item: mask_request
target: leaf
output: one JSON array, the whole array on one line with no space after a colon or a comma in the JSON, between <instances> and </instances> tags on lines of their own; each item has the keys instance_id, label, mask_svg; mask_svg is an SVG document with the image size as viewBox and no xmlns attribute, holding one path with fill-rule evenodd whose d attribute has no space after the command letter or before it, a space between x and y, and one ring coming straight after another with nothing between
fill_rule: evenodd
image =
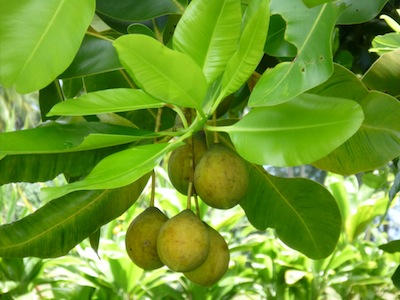
<instances>
[{"instance_id":1,"label":"leaf","mask_svg":"<svg viewBox=\"0 0 400 300\"><path fill-rule=\"evenodd\" d=\"M123 146L119 146L83 151L62 153L42 154L34 154L8 155L2 159L0 161L0 185L12 182L42 182L50 180L63 173L68 177L77 177L86 176L100 160L109 155L118 151L127 148L124 144Z\"/></svg>"},{"instance_id":2,"label":"leaf","mask_svg":"<svg viewBox=\"0 0 400 300\"><path fill-rule=\"evenodd\" d=\"M56 104L64 100L63 91L58 81L53 81L53 82L39 91L39 104L40 106L41 120L44 121L51 119L45 116L51 108Z\"/></svg>"},{"instance_id":3,"label":"leaf","mask_svg":"<svg viewBox=\"0 0 400 300\"><path fill-rule=\"evenodd\" d=\"M100 241L100 236L101 230L100 226L96 231L89 236L89 241L92 248L95 252L97 254L98 254L98 250Z\"/></svg>"},{"instance_id":4,"label":"leaf","mask_svg":"<svg viewBox=\"0 0 400 300\"><path fill-rule=\"evenodd\" d=\"M286 23L284 19L279 15L271 15L270 19L269 28L267 39L265 44L265 48L264 50L268 55L278 57L295 57L297 54L297 48L291 43L286 40L284 36L286 28Z\"/></svg>"},{"instance_id":5,"label":"leaf","mask_svg":"<svg viewBox=\"0 0 400 300\"><path fill-rule=\"evenodd\" d=\"M109 89L85 94L78 98L64 101L54 106L47 115L52 116L58 115L65 116L76 116L91 115L103 113L118 112L128 111L149 108L155 108L162 107L164 104L158 100L150 96L141 90L137 89L131 89L120 88L116 89Z\"/></svg>"},{"instance_id":6,"label":"leaf","mask_svg":"<svg viewBox=\"0 0 400 300\"><path fill-rule=\"evenodd\" d=\"M279 14L287 21L286 39L297 48L297 57L291 62L283 62L271 69L265 71L256 85L249 99L249 106L254 107L259 106L274 105L285 102L328 79L333 72L331 41L331 36L336 20L343 8L332 3L328 3L314 8L307 8L300 0L290 1L283 1L273 0L271 3L271 14Z\"/></svg>"},{"instance_id":7,"label":"leaf","mask_svg":"<svg viewBox=\"0 0 400 300\"><path fill-rule=\"evenodd\" d=\"M87 33L84 38L78 52L70 65L59 77L64 79L69 78L73 78L86 76L106 72L122 69L122 67L120 63L115 49L112 44L113 41L92 33Z\"/></svg>"},{"instance_id":8,"label":"leaf","mask_svg":"<svg viewBox=\"0 0 400 300\"><path fill-rule=\"evenodd\" d=\"M0 50L0 83L7 87L14 85L19 93L26 93L38 90L48 85L60 74L65 70L72 61L82 41L85 32L93 17L95 6L95 0L52 1L44 4L42 0L17 1L0 0L1 11L0 16L0 45L8 45Z\"/></svg>"},{"instance_id":9,"label":"leaf","mask_svg":"<svg viewBox=\"0 0 400 300\"><path fill-rule=\"evenodd\" d=\"M96 189L109 189L121 187L129 184L137 180L142 176L154 169L166 152L181 145L181 143L171 144L163 143L151 144L132 147L110 155L101 160L88 175L87 177L80 181L76 181L72 183L63 186L43 188L42 193L44 199L49 200L58 198L75 191Z\"/></svg>"},{"instance_id":10,"label":"leaf","mask_svg":"<svg viewBox=\"0 0 400 300\"><path fill-rule=\"evenodd\" d=\"M7 155L11 154L54 153L80 151L106 147L129 143L140 140L157 137L157 135L151 132L134 128L107 124L98 122L83 122L71 124L62 124L55 122L50 122L37 128L11 132L0 133L0 155L4 154Z\"/></svg>"},{"instance_id":11,"label":"leaf","mask_svg":"<svg viewBox=\"0 0 400 300\"><path fill-rule=\"evenodd\" d=\"M200 69L192 59L184 54L170 49L154 39L144 35L126 35L117 39L114 44L122 64L126 69L129 74L142 89L150 95L164 102L186 107L201 109L201 104L206 93L207 89L207 83L203 74Z\"/></svg>"},{"instance_id":12,"label":"leaf","mask_svg":"<svg viewBox=\"0 0 400 300\"><path fill-rule=\"evenodd\" d=\"M340 98L322 97L309 94L302 94L292 100L276 106L255 108L233 126L218 127L218 130L227 132L240 155L250 162L262 165L291 166L310 163L325 156L352 136L359 128L363 120L363 113L361 108L356 102Z\"/></svg>"},{"instance_id":13,"label":"leaf","mask_svg":"<svg viewBox=\"0 0 400 300\"><path fill-rule=\"evenodd\" d=\"M388 0L376 0L372 1L356 0L341 0L340 2L345 3L347 7L341 15L338 20L338 24L344 25L364 23L372 19L380 13L382 9Z\"/></svg>"},{"instance_id":14,"label":"leaf","mask_svg":"<svg viewBox=\"0 0 400 300\"><path fill-rule=\"evenodd\" d=\"M308 7L312 7L317 6L328 2L332 2L335 0L302 0L303 3Z\"/></svg>"},{"instance_id":15,"label":"leaf","mask_svg":"<svg viewBox=\"0 0 400 300\"><path fill-rule=\"evenodd\" d=\"M400 49L384 54L377 59L364 75L362 81L368 88L378 90L383 92L388 93L395 97L400 97L400 87L399 83L400 75Z\"/></svg>"},{"instance_id":16,"label":"leaf","mask_svg":"<svg viewBox=\"0 0 400 300\"><path fill-rule=\"evenodd\" d=\"M372 42L372 48L368 51L372 52L376 52L379 56L386 53L391 52L400 48L400 32L396 32L394 33L390 33L383 35L379 35L374 38Z\"/></svg>"},{"instance_id":17,"label":"leaf","mask_svg":"<svg viewBox=\"0 0 400 300\"><path fill-rule=\"evenodd\" d=\"M269 24L269 2L266 0L254 0L250 2L245 14L247 23L246 21L245 27L240 37L238 48L234 54L227 63L225 72L223 73L222 82L222 90L227 92L225 94L230 94L238 90L246 81L254 71L259 63L264 54L264 47Z\"/></svg>"},{"instance_id":18,"label":"leaf","mask_svg":"<svg viewBox=\"0 0 400 300\"><path fill-rule=\"evenodd\" d=\"M20 220L13 223L0 226L0 257L23 257L32 256L45 258L50 257L57 257L67 254L74 246L93 233L101 226L119 216L124 212L134 203L141 193L149 178L148 174L132 184L121 189L89 191L81 191L73 193L52 201L48 203L32 214Z\"/></svg>"},{"instance_id":19,"label":"leaf","mask_svg":"<svg viewBox=\"0 0 400 300\"><path fill-rule=\"evenodd\" d=\"M400 264L396 269L394 273L391 278L394 285L396 287L400 289Z\"/></svg>"},{"instance_id":20,"label":"leaf","mask_svg":"<svg viewBox=\"0 0 400 300\"><path fill-rule=\"evenodd\" d=\"M202 69L207 79L208 83L212 82L223 73L227 63L236 50L240 33L241 19L242 15L239 1L233 0L207 1L208 0L194 0L189 5L179 21L174 33L173 40L173 48L190 56Z\"/></svg>"},{"instance_id":21,"label":"leaf","mask_svg":"<svg viewBox=\"0 0 400 300\"><path fill-rule=\"evenodd\" d=\"M386 244L380 245L379 248L380 249L386 252L391 253L400 252L400 240L394 240Z\"/></svg>"},{"instance_id":22,"label":"leaf","mask_svg":"<svg viewBox=\"0 0 400 300\"><path fill-rule=\"evenodd\" d=\"M96 12L101 15L105 15L111 18L126 21L142 21L151 19L168 14L181 14L185 7L187 1L181 0L174 1L168 0L149 0L145 1L137 0L116 0L112 1L104 0L96 0Z\"/></svg>"},{"instance_id":23,"label":"leaf","mask_svg":"<svg viewBox=\"0 0 400 300\"><path fill-rule=\"evenodd\" d=\"M283 178L275 177L269 174L261 167L254 166L250 168L250 181L249 192L241 203L242 208L244 209L249 220L257 229L263 230L269 227L275 228L279 238L290 247L304 254L313 259L319 259L324 258L330 255L334 249L338 240L341 229L341 218L339 210L334 198L323 186L313 181L302 178Z\"/></svg>"},{"instance_id":24,"label":"leaf","mask_svg":"<svg viewBox=\"0 0 400 300\"><path fill-rule=\"evenodd\" d=\"M328 155L320 160L313 163L313 165L321 169L344 175L349 175L376 169L386 164L393 159L399 156L400 150L400 123L398 119L400 112L400 104L395 98L383 93L372 91L364 98L358 101L364 112L365 118L359 130L347 141Z\"/></svg>"}]
</instances>

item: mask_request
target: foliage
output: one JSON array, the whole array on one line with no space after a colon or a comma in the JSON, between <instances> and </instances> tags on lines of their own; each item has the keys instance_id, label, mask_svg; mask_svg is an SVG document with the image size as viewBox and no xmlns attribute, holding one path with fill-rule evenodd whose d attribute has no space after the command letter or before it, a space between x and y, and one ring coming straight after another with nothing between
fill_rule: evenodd
<instances>
[{"instance_id":1,"label":"foliage","mask_svg":"<svg viewBox=\"0 0 400 300\"><path fill-rule=\"evenodd\" d=\"M296 178L283 178L270 174L263 165L290 167L310 164L323 170L343 175L350 175L382 168L399 157L400 147L398 45L394 36L376 37L372 48L381 55L361 76L333 61L340 51L335 45L336 28L350 24L364 23L378 15L387 1L376 1L368 5L358 0L324 1L233 0L207 1L149 1L147 5L134 0L135 10L128 9L129 1L119 1L114 6L105 1L56 1L49 6L38 0L28 0L29 5L0 0L0 43L9 45L0 55L0 83L7 87L14 86L19 94L38 91L42 123L35 128L0 133L0 183L6 185L16 182L38 182L50 180L63 173L68 183L42 189L41 197L45 204L38 210L13 223L0 226L0 255L21 264L22 259L35 265L39 260L24 257L61 257L88 236L96 249L99 244L99 228L121 215L136 201L147 182L148 174L176 148L195 133L204 130L210 144L217 140L235 150L248 162L252 186L240 205L250 223L258 230L274 229L278 238L290 247L315 260L332 259L326 270L338 254L350 252L342 244L342 238L352 243L378 213L383 214L399 190L397 175L389 198L358 206L356 217L351 217L349 200L313 180ZM304 279L313 286L317 277L306 268L290 272L292 286ZM125 280L122 284L129 294L133 286ZM391 41L392 48L382 49L381 44ZM388 17L384 17L396 31L396 26ZM43 16L32 20L32 13ZM78 292L91 293L85 287ZM127 267L122 260L115 264ZM394 283L400 285L395 273ZM251 285L245 279L242 286Z\"/></svg>"}]
</instances>

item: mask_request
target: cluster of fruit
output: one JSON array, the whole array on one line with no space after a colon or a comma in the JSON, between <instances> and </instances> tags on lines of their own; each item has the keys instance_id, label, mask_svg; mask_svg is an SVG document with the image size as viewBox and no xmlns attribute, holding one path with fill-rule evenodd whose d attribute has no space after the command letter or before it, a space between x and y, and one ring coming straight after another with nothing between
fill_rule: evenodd
<instances>
[{"instance_id":1,"label":"cluster of fruit","mask_svg":"<svg viewBox=\"0 0 400 300\"><path fill-rule=\"evenodd\" d=\"M156 207L151 206L134 219L128 229L126 236L126 247L128 255L136 265L146 270L159 268L165 265L172 270L183 273L188 279L200 285L209 287L216 283L225 273L228 267L230 257L227 243L217 231L204 222L191 209L189 207L170 219ZM171 182L178 191L190 197L195 194L199 195L204 202L213 208L226 209L236 206L245 195L248 187L248 173L246 164L236 153L219 144L213 144L209 149L203 136L197 135L183 146L173 151L169 160L168 171Z\"/></svg>"}]
</instances>

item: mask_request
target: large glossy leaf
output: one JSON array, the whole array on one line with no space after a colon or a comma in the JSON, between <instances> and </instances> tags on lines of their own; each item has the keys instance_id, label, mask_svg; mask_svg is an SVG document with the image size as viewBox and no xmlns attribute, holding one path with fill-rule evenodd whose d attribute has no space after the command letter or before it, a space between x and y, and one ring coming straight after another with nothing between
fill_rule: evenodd
<instances>
[{"instance_id":1,"label":"large glossy leaf","mask_svg":"<svg viewBox=\"0 0 400 300\"><path fill-rule=\"evenodd\" d=\"M50 180L63 173L68 177L78 177L87 175L100 160L113 153L126 148L126 144L120 146L110 147L92 150L63 153L41 154L8 155L0 160L0 185L12 182L42 182Z\"/></svg>"},{"instance_id":2,"label":"large glossy leaf","mask_svg":"<svg viewBox=\"0 0 400 300\"><path fill-rule=\"evenodd\" d=\"M364 98L358 101L364 111L365 119L357 133L342 145L327 156L318 161L313 163L316 167L333 172L345 175L354 174L375 169L384 165L400 155L400 122L398 117L400 114L400 103L395 98L383 93L372 91Z\"/></svg>"},{"instance_id":3,"label":"large glossy leaf","mask_svg":"<svg viewBox=\"0 0 400 300\"><path fill-rule=\"evenodd\" d=\"M137 146L109 155L98 163L85 179L62 186L56 187L42 188L42 194L45 199L49 200L58 198L75 191L92 189L96 190L101 189L108 189L121 187L129 184L135 181L142 176L154 169L166 152L182 144L178 143L173 144L163 143L158 144L153 144Z\"/></svg>"},{"instance_id":4,"label":"large glossy leaf","mask_svg":"<svg viewBox=\"0 0 400 300\"><path fill-rule=\"evenodd\" d=\"M333 71L331 41L331 35L337 19L343 7L332 3L328 3L323 5L312 8L307 8L300 0L288 1L273 0L271 3L271 14L280 14L287 23L287 27L285 35L287 41L293 44L297 49L297 57L291 62L283 62L271 69L267 69L261 77L254 89L249 100L249 105L254 107L256 106L275 105L289 100L303 92L323 82L329 78Z\"/></svg>"},{"instance_id":5,"label":"large glossy leaf","mask_svg":"<svg viewBox=\"0 0 400 300\"><path fill-rule=\"evenodd\" d=\"M219 130L227 132L240 155L249 161L260 165L291 166L310 163L327 155L351 137L359 128L363 120L363 113L361 107L356 102L342 98L322 97L309 94L303 94L290 101L274 106L256 108L252 110L238 122L232 126L220 127Z\"/></svg>"},{"instance_id":6,"label":"large glossy leaf","mask_svg":"<svg viewBox=\"0 0 400 300\"><path fill-rule=\"evenodd\" d=\"M2 45L0 53L0 83L8 87L15 85L18 92L25 93L41 89L46 86L65 70L72 61L82 41L85 32L93 17L95 6L95 0L74 0L66 1L58 0L44 3L40 0L22 1L16 1L0 0L0 44Z\"/></svg>"},{"instance_id":7,"label":"large glossy leaf","mask_svg":"<svg viewBox=\"0 0 400 300\"><path fill-rule=\"evenodd\" d=\"M152 19L165 14L181 14L185 7L187 0L179 0L175 1L171 0L148 0L144 1L138 0L116 0L112 1L106 0L96 0L96 11L101 15L109 16L109 18L127 21L140 21Z\"/></svg>"},{"instance_id":8,"label":"large glossy leaf","mask_svg":"<svg viewBox=\"0 0 400 300\"><path fill-rule=\"evenodd\" d=\"M71 152L94 149L128 143L144 139L153 138L157 136L156 134L139 129L96 122L83 122L72 124L62 124L55 122L50 122L43 126L32 129L10 132L0 134L0 155L19 154Z\"/></svg>"},{"instance_id":9,"label":"large glossy leaf","mask_svg":"<svg viewBox=\"0 0 400 300\"><path fill-rule=\"evenodd\" d=\"M269 20L269 1L265 0L254 0L249 2L249 5L245 13L245 26L240 38L239 44L237 50L228 62L222 78L222 89L226 94L230 94L238 90L246 81L254 71L262 58L265 51L263 51L268 30Z\"/></svg>"},{"instance_id":10,"label":"large glossy leaf","mask_svg":"<svg viewBox=\"0 0 400 300\"><path fill-rule=\"evenodd\" d=\"M301 252L311 258L316 259L320 259L329 256L334 249L338 240L341 229L341 218L339 210L334 198L323 186L313 181L302 178L281 178L272 176L260 167L250 166L250 181L249 192L243 200L241 204L250 222L258 229L263 230L269 227L275 228L279 238L290 247Z\"/></svg>"},{"instance_id":11,"label":"large glossy leaf","mask_svg":"<svg viewBox=\"0 0 400 300\"><path fill-rule=\"evenodd\" d=\"M65 116L77 116L90 115L102 113L119 112L143 109L148 108L154 108L161 107L164 105L161 101L150 96L141 90L137 89L128 89L120 88L118 89L112 89L99 91L85 94L78 98L64 101L54 106L47 115L50 116L58 115Z\"/></svg>"},{"instance_id":12,"label":"large glossy leaf","mask_svg":"<svg viewBox=\"0 0 400 300\"><path fill-rule=\"evenodd\" d=\"M129 74L142 89L152 96L164 102L175 104L181 106L201 109L201 104L206 93L207 89L207 82L201 70L193 60L185 54L170 49L151 37L144 35L126 35L117 39L114 43L118 53L121 62Z\"/></svg>"},{"instance_id":13,"label":"large glossy leaf","mask_svg":"<svg viewBox=\"0 0 400 300\"><path fill-rule=\"evenodd\" d=\"M112 40L107 39L93 33L87 33L84 38L78 52L70 65L59 77L64 79L67 78L72 78L86 76L121 69L122 67L120 63L115 49L112 44Z\"/></svg>"},{"instance_id":14,"label":"large glossy leaf","mask_svg":"<svg viewBox=\"0 0 400 300\"><path fill-rule=\"evenodd\" d=\"M376 0L372 1L356 0L342 0L339 2L345 3L347 6L346 10L343 13L338 20L338 24L356 24L366 22L372 19L379 14L385 4L386 4L387 0Z\"/></svg>"},{"instance_id":15,"label":"large glossy leaf","mask_svg":"<svg viewBox=\"0 0 400 300\"><path fill-rule=\"evenodd\" d=\"M136 201L148 181L149 175L145 175L136 182L130 185L119 189L76 192L50 202L32 214L16 222L0 226L0 257L22 257L33 256L45 258L46 257L57 257L67 254L74 246L93 233L102 225L107 223L120 215L124 212Z\"/></svg>"},{"instance_id":16,"label":"large glossy leaf","mask_svg":"<svg viewBox=\"0 0 400 300\"><path fill-rule=\"evenodd\" d=\"M400 83L399 85L400 77L400 49L384 54L377 59L374 63L363 76L362 81L368 88L378 90L383 92L388 93L395 97L400 97Z\"/></svg>"},{"instance_id":17,"label":"large glossy leaf","mask_svg":"<svg viewBox=\"0 0 400 300\"><path fill-rule=\"evenodd\" d=\"M187 54L201 67L209 83L213 82L216 78L222 74L228 61L236 50L240 34L241 19L242 15L240 5L240 1L234 0L220 0L216 1L198 0L194 0L189 5L185 12L182 16L175 30L173 38L173 45L174 49Z\"/></svg>"}]
</instances>

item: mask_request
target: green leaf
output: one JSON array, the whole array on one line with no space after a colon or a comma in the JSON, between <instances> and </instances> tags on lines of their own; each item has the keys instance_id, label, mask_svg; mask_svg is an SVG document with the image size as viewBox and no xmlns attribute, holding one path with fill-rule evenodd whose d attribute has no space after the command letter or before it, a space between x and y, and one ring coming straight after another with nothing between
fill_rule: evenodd
<instances>
[{"instance_id":1,"label":"green leaf","mask_svg":"<svg viewBox=\"0 0 400 300\"><path fill-rule=\"evenodd\" d=\"M2 159L0 161L0 185L12 182L42 182L50 180L63 173L68 177L76 178L77 177L86 176L101 159L113 153L126 148L126 145L91 150L63 153L41 154L32 154L8 155Z\"/></svg>"},{"instance_id":2,"label":"green leaf","mask_svg":"<svg viewBox=\"0 0 400 300\"><path fill-rule=\"evenodd\" d=\"M57 257L67 254L74 246L93 233L101 226L119 216L124 212L134 203L141 193L149 178L148 174L132 184L121 189L89 191L81 191L73 193L52 201L48 203L32 214L20 220L13 223L0 226L0 257L23 257L32 256L45 258L48 257Z\"/></svg>"},{"instance_id":3,"label":"green leaf","mask_svg":"<svg viewBox=\"0 0 400 300\"><path fill-rule=\"evenodd\" d=\"M363 76L362 81L368 88L378 90L383 92L388 93L395 97L400 97L400 87L399 83L400 77L400 49L384 54L377 59L374 63Z\"/></svg>"},{"instance_id":4,"label":"green leaf","mask_svg":"<svg viewBox=\"0 0 400 300\"><path fill-rule=\"evenodd\" d=\"M155 99L139 89L130 89L120 88L118 89L109 89L85 94L78 98L64 101L54 106L47 115L50 116L58 115L63 116L76 116L91 115L103 113L118 112L128 111L149 108L155 108L162 107L163 103L159 100Z\"/></svg>"},{"instance_id":5,"label":"green leaf","mask_svg":"<svg viewBox=\"0 0 400 300\"><path fill-rule=\"evenodd\" d=\"M122 67L120 63L115 49L112 44L112 40L104 39L106 38L91 33L87 33L84 38L78 52L70 65L59 77L64 79L67 78L73 78L91 75L111 71L122 69Z\"/></svg>"},{"instance_id":6,"label":"green leaf","mask_svg":"<svg viewBox=\"0 0 400 300\"><path fill-rule=\"evenodd\" d=\"M19 93L26 93L41 89L49 84L60 74L65 70L72 61L82 41L85 32L93 17L95 6L95 0L52 1L44 4L42 0L18 1L0 0L1 11L0 16L0 45L8 45L0 50L0 83L8 87L14 85Z\"/></svg>"},{"instance_id":7,"label":"green leaf","mask_svg":"<svg viewBox=\"0 0 400 300\"><path fill-rule=\"evenodd\" d=\"M396 32L394 33L390 33L383 35L379 35L374 38L372 42L372 47L370 50L371 52L375 52L379 55L390 52L396 50L400 48L400 32Z\"/></svg>"},{"instance_id":8,"label":"green leaf","mask_svg":"<svg viewBox=\"0 0 400 300\"><path fill-rule=\"evenodd\" d=\"M297 48L291 43L286 40L284 36L286 28L286 23L284 19L279 15L271 15L268 34L264 49L264 50L268 55L278 57L295 57L297 54Z\"/></svg>"},{"instance_id":9,"label":"green leaf","mask_svg":"<svg viewBox=\"0 0 400 300\"><path fill-rule=\"evenodd\" d=\"M241 204L250 222L258 229L263 230L269 227L275 228L279 238L290 247L304 254L313 259L319 259L324 258L330 255L334 249L339 238L341 227L341 218L339 210L334 198L323 186L313 181L302 178L283 178L275 177L269 174L261 167L254 166L250 168L250 181L249 192L243 200Z\"/></svg>"},{"instance_id":10,"label":"green leaf","mask_svg":"<svg viewBox=\"0 0 400 300\"><path fill-rule=\"evenodd\" d=\"M245 14L246 22L244 29L240 37L238 48L230 60L229 60L222 78L222 89L226 94L230 94L238 90L246 81L254 71L259 63L264 54L264 47L269 24L269 1L265 0L254 0L250 2Z\"/></svg>"},{"instance_id":11,"label":"green leaf","mask_svg":"<svg viewBox=\"0 0 400 300\"><path fill-rule=\"evenodd\" d=\"M308 7L312 7L317 6L328 2L332 2L335 0L302 0L303 3Z\"/></svg>"},{"instance_id":12,"label":"green leaf","mask_svg":"<svg viewBox=\"0 0 400 300\"><path fill-rule=\"evenodd\" d=\"M58 103L64 100L63 91L59 81L55 80L57 81L54 81L49 85L45 87L39 91L39 104L40 106L41 120L44 121L51 119L45 116L53 106Z\"/></svg>"},{"instance_id":13,"label":"green leaf","mask_svg":"<svg viewBox=\"0 0 400 300\"><path fill-rule=\"evenodd\" d=\"M256 85L249 99L249 105L253 107L269 105L275 105L289 100L303 92L325 81L331 76L333 69L332 59L331 38L333 29L336 21L343 7L332 3L328 3L314 8L307 8L300 0L290 1L283 1L273 0L271 3L271 14L279 14L287 21L286 39L297 48L297 57L291 62L283 62L271 69L265 71Z\"/></svg>"},{"instance_id":14,"label":"green leaf","mask_svg":"<svg viewBox=\"0 0 400 300\"><path fill-rule=\"evenodd\" d=\"M185 12L182 16L175 30L173 38L173 45L174 49L187 54L201 67L207 79L208 83L212 82L222 74L228 61L236 50L240 34L241 20L242 16L241 12L240 1L234 0L221 0L217 1L195 0L190 3Z\"/></svg>"},{"instance_id":15,"label":"green leaf","mask_svg":"<svg viewBox=\"0 0 400 300\"><path fill-rule=\"evenodd\" d=\"M32 129L10 132L0 134L0 155L4 154L7 155L11 154L54 153L80 151L124 144L140 140L157 137L157 134L139 129L107 124L98 122L83 122L72 124L62 124L55 122L50 122L39 127Z\"/></svg>"},{"instance_id":16,"label":"green leaf","mask_svg":"<svg viewBox=\"0 0 400 300\"><path fill-rule=\"evenodd\" d=\"M372 91L364 98L358 101L364 112L365 118L361 126L354 136L347 141L328 155L320 160L313 163L316 167L336 173L344 175L354 174L371 170L378 168L386 164L393 159L399 156L400 150L400 124L398 117L400 114L400 103L395 98L383 93Z\"/></svg>"},{"instance_id":17,"label":"green leaf","mask_svg":"<svg viewBox=\"0 0 400 300\"><path fill-rule=\"evenodd\" d=\"M291 166L310 163L325 156L352 136L359 128L363 120L363 113L361 108L356 102L340 98L324 97L307 94L301 94L294 99L276 106L255 108L234 125L218 128L218 130L227 132L240 155L247 160L260 165Z\"/></svg>"},{"instance_id":18,"label":"green leaf","mask_svg":"<svg viewBox=\"0 0 400 300\"><path fill-rule=\"evenodd\" d=\"M46 200L50 200L58 198L72 192L81 190L118 188L136 181L140 177L154 169L166 152L181 145L181 143L172 144L164 143L136 146L117 152L106 157L98 163L85 179L62 186L45 188L42 189L42 195Z\"/></svg>"},{"instance_id":19,"label":"green leaf","mask_svg":"<svg viewBox=\"0 0 400 300\"><path fill-rule=\"evenodd\" d=\"M395 271L391 278L394 285L396 287L399 289L400 289L400 264Z\"/></svg>"},{"instance_id":20,"label":"green leaf","mask_svg":"<svg viewBox=\"0 0 400 300\"><path fill-rule=\"evenodd\" d=\"M342 0L339 2L346 3L347 7L338 20L338 24L346 25L353 24L357 24L366 22L372 19L379 14L384 6L388 0L376 0L372 1L356 0Z\"/></svg>"},{"instance_id":21,"label":"green leaf","mask_svg":"<svg viewBox=\"0 0 400 300\"><path fill-rule=\"evenodd\" d=\"M142 89L152 96L164 102L192 108L201 109L201 105L207 91L207 82L201 70L192 59L186 55L168 48L153 38L143 35L126 35L117 39L114 43L121 62L129 74Z\"/></svg>"},{"instance_id":22,"label":"green leaf","mask_svg":"<svg viewBox=\"0 0 400 300\"><path fill-rule=\"evenodd\" d=\"M379 248L384 251L390 253L400 252L400 240L394 240L386 244L380 245Z\"/></svg>"},{"instance_id":23,"label":"green leaf","mask_svg":"<svg viewBox=\"0 0 400 300\"><path fill-rule=\"evenodd\" d=\"M96 0L96 11L98 14L108 16L109 18L133 22L134 21L142 21L151 19L168 14L182 14L183 11L187 2L186 0L179 0L175 1L167 0L148 0L144 1L138 0L116 0L112 1L104 0Z\"/></svg>"}]
</instances>

